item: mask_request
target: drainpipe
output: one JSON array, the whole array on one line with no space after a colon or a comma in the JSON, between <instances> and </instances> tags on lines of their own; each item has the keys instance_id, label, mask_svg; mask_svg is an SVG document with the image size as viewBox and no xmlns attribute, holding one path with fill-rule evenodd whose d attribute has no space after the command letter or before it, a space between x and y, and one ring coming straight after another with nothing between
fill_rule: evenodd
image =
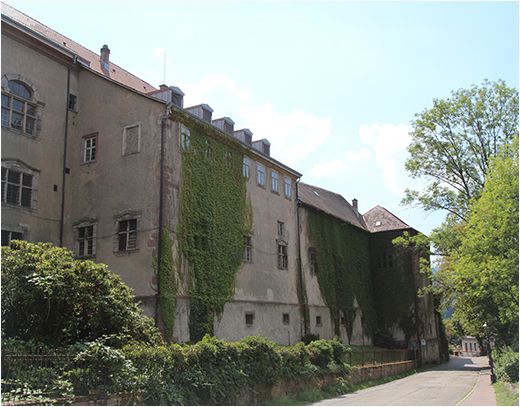
<instances>
[{"instance_id":1,"label":"drainpipe","mask_svg":"<svg viewBox=\"0 0 520 407\"><path fill-rule=\"evenodd\" d=\"M301 201L299 200L298 185L300 179L298 178L296 182L296 204L297 226L298 255L298 270L300 298L300 305L302 308L303 313L304 329L304 335L309 333L308 306L303 275L302 259L301 248L301 237L300 228L301 224L300 219L300 211Z\"/></svg>"},{"instance_id":2,"label":"drainpipe","mask_svg":"<svg viewBox=\"0 0 520 407\"><path fill-rule=\"evenodd\" d=\"M166 105L166 112L161 118L160 148L160 177L159 194L158 235L158 240L157 273L157 289L155 307L155 326L159 328L159 301L161 290L161 284L159 271L162 259L162 246L163 224L163 209L164 205L163 201L164 191L164 167L165 145L164 141L166 122L169 118L170 109L173 104L171 102Z\"/></svg>"},{"instance_id":3,"label":"drainpipe","mask_svg":"<svg viewBox=\"0 0 520 407\"><path fill-rule=\"evenodd\" d=\"M64 223L64 216L65 194L66 173L67 169L66 165L67 163L67 152L68 134L69 112L70 83L70 78L71 70L72 66L76 64L77 60L77 56L74 54L72 64L68 66L67 71L66 99L65 114L65 125L63 147L63 157L61 201L60 218L59 246L63 248Z\"/></svg>"}]
</instances>

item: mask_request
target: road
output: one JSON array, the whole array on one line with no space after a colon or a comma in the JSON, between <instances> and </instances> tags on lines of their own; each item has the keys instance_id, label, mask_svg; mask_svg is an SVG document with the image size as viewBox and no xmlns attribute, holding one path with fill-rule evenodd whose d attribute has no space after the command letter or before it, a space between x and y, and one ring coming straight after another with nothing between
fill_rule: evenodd
<instances>
[{"instance_id":1,"label":"road","mask_svg":"<svg viewBox=\"0 0 520 407\"><path fill-rule=\"evenodd\" d=\"M485 376L486 382L481 380L478 387L476 385L482 368L488 365L488 357L452 357L449 362L419 373L381 385L358 391L332 399L324 400L313 405L317 406L346 405L370 406L379 405L413 405L417 406L426 405L432 406L437 405L452 406L461 403L475 388L479 388L489 383L489 376Z\"/></svg>"}]
</instances>

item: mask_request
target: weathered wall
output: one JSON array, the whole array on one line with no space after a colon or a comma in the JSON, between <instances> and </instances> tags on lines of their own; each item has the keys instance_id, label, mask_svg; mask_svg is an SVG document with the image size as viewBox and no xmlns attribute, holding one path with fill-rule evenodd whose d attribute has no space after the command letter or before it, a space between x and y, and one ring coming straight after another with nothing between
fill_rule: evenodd
<instances>
[{"instance_id":1,"label":"weathered wall","mask_svg":"<svg viewBox=\"0 0 520 407\"><path fill-rule=\"evenodd\" d=\"M63 142L65 129L65 116L67 104L67 67L51 58L25 46L5 34L2 29L2 92L7 91L7 79L20 80L33 88L33 102L37 102L37 115L36 133L32 136L15 129L2 126L2 166L14 163L20 164L22 169L29 168L33 173L33 197L32 209L13 205L2 202L2 230L22 232L26 240L59 243L60 212L61 208ZM70 90L75 91L76 85L74 79Z\"/></svg>"}]
</instances>

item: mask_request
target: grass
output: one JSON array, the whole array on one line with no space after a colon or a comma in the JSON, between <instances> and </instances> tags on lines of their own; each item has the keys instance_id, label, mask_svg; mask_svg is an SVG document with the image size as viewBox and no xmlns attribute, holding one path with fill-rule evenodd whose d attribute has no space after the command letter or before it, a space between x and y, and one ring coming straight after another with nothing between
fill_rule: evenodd
<instances>
[{"instance_id":1,"label":"grass","mask_svg":"<svg viewBox=\"0 0 520 407\"><path fill-rule=\"evenodd\" d=\"M519 406L519 387L518 383L509 383L498 381L493 385L496 395L497 405L502 406Z\"/></svg>"},{"instance_id":2,"label":"grass","mask_svg":"<svg viewBox=\"0 0 520 407\"><path fill-rule=\"evenodd\" d=\"M326 387L323 390L313 389L306 390L296 394L285 396L270 400L265 402L265 405L305 405L325 399L331 398L361 390L406 377L424 370L422 367L421 369L416 369L396 375L386 377L379 379L356 384L352 384L341 378L337 379L336 383Z\"/></svg>"}]
</instances>

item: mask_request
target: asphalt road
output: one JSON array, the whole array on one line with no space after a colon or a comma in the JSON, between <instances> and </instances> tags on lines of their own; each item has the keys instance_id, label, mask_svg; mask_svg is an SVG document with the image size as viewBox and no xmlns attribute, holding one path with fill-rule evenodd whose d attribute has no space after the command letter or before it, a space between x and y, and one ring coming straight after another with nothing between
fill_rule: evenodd
<instances>
[{"instance_id":1,"label":"asphalt road","mask_svg":"<svg viewBox=\"0 0 520 407\"><path fill-rule=\"evenodd\" d=\"M401 379L377 386L313 404L317 406L344 405L372 406L377 405L410 405L421 406L425 405L454 406L461 402L473 389L477 382L481 368L488 365L488 357L452 357L449 362L426 371L415 374Z\"/></svg>"}]
</instances>

